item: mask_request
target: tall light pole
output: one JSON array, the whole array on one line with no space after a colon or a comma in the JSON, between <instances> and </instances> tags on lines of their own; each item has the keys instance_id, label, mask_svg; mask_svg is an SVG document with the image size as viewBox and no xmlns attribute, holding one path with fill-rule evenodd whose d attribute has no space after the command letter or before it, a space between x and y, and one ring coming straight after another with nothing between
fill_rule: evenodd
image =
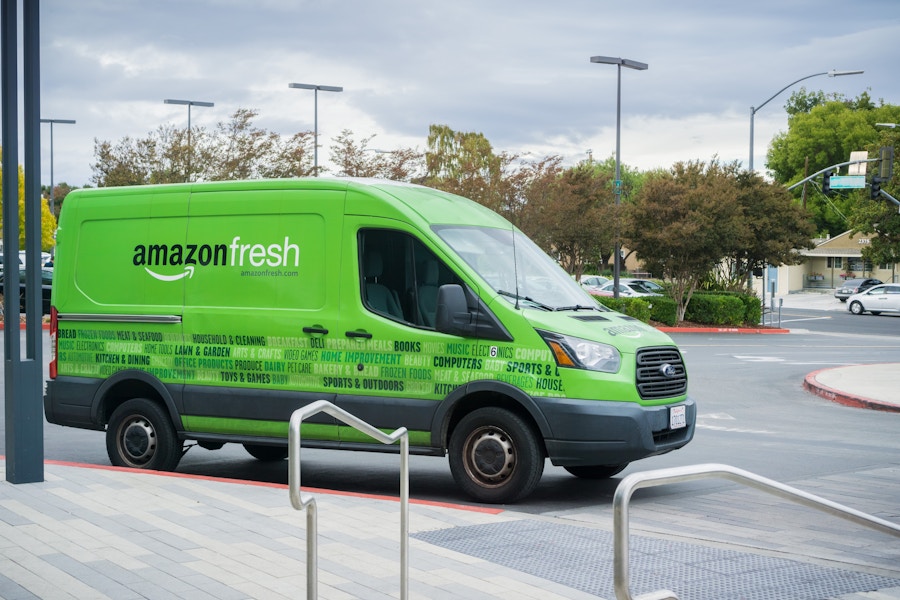
<instances>
[{"instance_id":1,"label":"tall light pole","mask_svg":"<svg viewBox=\"0 0 900 600\"><path fill-rule=\"evenodd\" d=\"M75 124L76 120L64 119L49 119L41 118L40 123L50 123L50 181L49 204L50 211L55 217L54 194L54 141L53 128L54 124Z\"/></svg>"},{"instance_id":2,"label":"tall light pole","mask_svg":"<svg viewBox=\"0 0 900 600\"><path fill-rule=\"evenodd\" d=\"M317 97L318 91L339 92L343 92L343 87L339 86L327 86L314 84L294 83L290 83L288 88L297 89L309 89L314 90L314 175L318 177L318 163L317 158L318 148L317 111Z\"/></svg>"},{"instance_id":3,"label":"tall light pole","mask_svg":"<svg viewBox=\"0 0 900 600\"><path fill-rule=\"evenodd\" d=\"M624 58L601 56L594 56L590 58L590 63L612 64L617 66L617 98L615 180L615 236L614 261L614 290L613 294L615 298L619 298L620 270L620 262L621 246L619 236L619 207L621 200L621 191L622 185L620 173L621 164L620 159L621 99L621 71L623 66L635 70L648 70L648 64Z\"/></svg>"},{"instance_id":4,"label":"tall light pole","mask_svg":"<svg viewBox=\"0 0 900 600\"><path fill-rule=\"evenodd\" d=\"M860 74L865 72L862 70L845 70L841 71L835 70L817 73L808 75L790 83L774 94L758 106L754 107L750 106L750 145L749 166L748 170L752 172L754 168L754 119L756 112L773 99L789 88L804 80L819 76L826 75L830 77Z\"/></svg>"},{"instance_id":5,"label":"tall light pole","mask_svg":"<svg viewBox=\"0 0 900 600\"><path fill-rule=\"evenodd\" d=\"M213 107L215 103L211 102L189 100L173 99L164 99L164 104L186 105L188 108L188 120L187 124L188 140L188 153L186 175L186 181L190 181L192 173L192 166L191 162L192 156L191 133L191 106L208 107Z\"/></svg>"}]
</instances>

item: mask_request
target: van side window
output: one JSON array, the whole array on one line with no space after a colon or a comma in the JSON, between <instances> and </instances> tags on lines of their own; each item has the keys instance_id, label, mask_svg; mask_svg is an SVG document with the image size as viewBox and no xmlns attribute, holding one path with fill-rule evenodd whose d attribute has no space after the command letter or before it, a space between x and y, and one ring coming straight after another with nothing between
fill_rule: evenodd
<instances>
[{"instance_id":1,"label":"van side window","mask_svg":"<svg viewBox=\"0 0 900 600\"><path fill-rule=\"evenodd\" d=\"M362 302L368 309L386 317L420 327L434 328L437 297L439 286L449 283L461 284L460 279L420 241L408 234L397 231L370 229L360 231L358 237Z\"/></svg>"}]
</instances>

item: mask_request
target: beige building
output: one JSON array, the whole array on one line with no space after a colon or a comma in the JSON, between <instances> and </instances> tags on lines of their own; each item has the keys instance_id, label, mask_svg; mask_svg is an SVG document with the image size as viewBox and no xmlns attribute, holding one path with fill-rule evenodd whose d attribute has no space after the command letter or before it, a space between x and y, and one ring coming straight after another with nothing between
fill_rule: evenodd
<instances>
[{"instance_id":1,"label":"beige building","mask_svg":"<svg viewBox=\"0 0 900 600\"><path fill-rule=\"evenodd\" d=\"M859 233L851 235L849 231L834 237L819 240L815 248L800 250L806 261L799 265L770 267L763 278L755 278L754 286L760 294L765 278L767 295L771 294L773 285L776 296L802 291L829 291L839 287L845 279L868 277L873 277L885 282L900 282L900 273L897 264L873 264L862 259L862 250L870 241L870 236Z\"/></svg>"}]
</instances>

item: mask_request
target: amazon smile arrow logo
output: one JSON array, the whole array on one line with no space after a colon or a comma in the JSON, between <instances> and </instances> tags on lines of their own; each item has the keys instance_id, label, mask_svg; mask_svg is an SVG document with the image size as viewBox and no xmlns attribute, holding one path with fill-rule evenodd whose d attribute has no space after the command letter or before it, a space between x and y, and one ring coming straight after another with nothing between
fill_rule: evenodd
<instances>
[{"instance_id":1,"label":"amazon smile arrow logo","mask_svg":"<svg viewBox=\"0 0 900 600\"><path fill-rule=\"evenodd\" d=\"M187 266L182 273L175 275L163 275L155 272L145 267L145 270L154 278L161 281L176 281L186 277L192 278L194 271L194 266Z\"/></svg>"}]
</instances>

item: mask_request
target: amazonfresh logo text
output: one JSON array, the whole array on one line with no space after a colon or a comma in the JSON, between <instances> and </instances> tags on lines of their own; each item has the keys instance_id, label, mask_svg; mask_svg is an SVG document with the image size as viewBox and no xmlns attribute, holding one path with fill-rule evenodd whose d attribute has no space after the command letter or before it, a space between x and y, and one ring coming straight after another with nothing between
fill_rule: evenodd
<instances>
[{"instance_id":1,"label":"amazonfresh logo text","mask_svg":"<svg viewBox=\"0 0 900 600\"><path fill-rule=\"evenodd\" d=\"M142 266L155 278L166 281L170 281L188 276L193 277L194 266L229 266L243 268L258 268L299 267L300 247L290 242L289 236L285 236L283 243L242 243L241 236L235 236L230 244L161 244L137 245L134 249L133 262L134 266ZM148 268L160 266L184 266L186 271L177 275L161 275Z\"/></svg>"}]
</instances>

